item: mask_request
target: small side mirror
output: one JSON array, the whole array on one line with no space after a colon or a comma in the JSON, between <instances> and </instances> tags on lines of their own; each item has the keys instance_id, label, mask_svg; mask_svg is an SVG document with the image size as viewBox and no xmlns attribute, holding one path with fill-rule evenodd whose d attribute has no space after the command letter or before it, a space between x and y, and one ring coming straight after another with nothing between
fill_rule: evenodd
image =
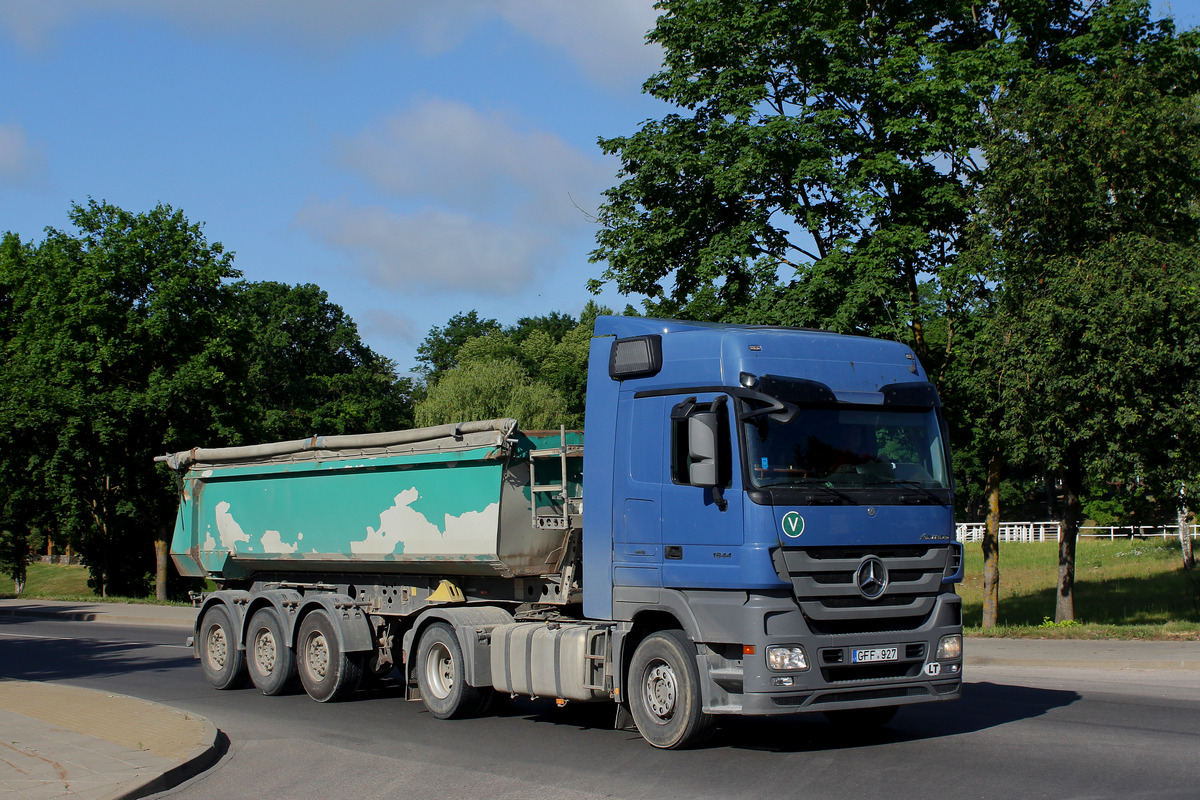
<instances>
[{"instance_id":1,"label":"small side mirror","mask_svg":"<svg viewBox=\"0 0 1200 800\"><path fill-rule=\"evenodd\" d=\"M720 470L718 440L719 420L716 411L694 412L688 419L689 477L690 483L695 486L710 488L720 486Z\"/></svg>"}]
</instances>

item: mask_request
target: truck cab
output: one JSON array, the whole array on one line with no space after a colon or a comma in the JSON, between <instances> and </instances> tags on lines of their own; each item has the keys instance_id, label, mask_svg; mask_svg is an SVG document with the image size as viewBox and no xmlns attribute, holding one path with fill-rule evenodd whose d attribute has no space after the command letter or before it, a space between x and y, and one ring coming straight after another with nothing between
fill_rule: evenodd
<instances>
[{"instance_id":1,"label":"truck cab","mask_svg":"<svg viewBox=\"0 0 1200 800\"><path fill-rule=\"evenodd\" d=\"M677 709L653 696L664 688L652 676L667 660L649 658L650 670L639 672L637 653L643 643L667 630L695 662L701 728L715 713L768 714L823 711L836 722L877 725L904 704L957 698L961 691L961 602L953 587L962 577L962 554L953 534L953 489L947 436L938 396L911 350L900 343L807 330L601 316L592 341L585 427L583 537L583 616L618 621L617 650L625 654L624 691L639 727L670 728ZM669 665L674 692L688 679L680 665Z\"/></svg>"}]
</instances>

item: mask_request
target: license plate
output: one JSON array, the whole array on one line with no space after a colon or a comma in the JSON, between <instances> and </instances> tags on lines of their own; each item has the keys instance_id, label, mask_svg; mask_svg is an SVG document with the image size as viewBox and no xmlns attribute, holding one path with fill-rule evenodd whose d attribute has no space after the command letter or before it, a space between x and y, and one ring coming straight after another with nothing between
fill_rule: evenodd
<instances>
[{"instance_id":1,"label":"license plate","mask_svg":"<svg viewBox=\"0 0 1200 800\"><path fill-rule=\"evenodd\" d=\"M851 663L857 663L884 662L898 660L898 647L885 647L881 648L873 648L851 649Z\"/></svg>"}]
</instances>

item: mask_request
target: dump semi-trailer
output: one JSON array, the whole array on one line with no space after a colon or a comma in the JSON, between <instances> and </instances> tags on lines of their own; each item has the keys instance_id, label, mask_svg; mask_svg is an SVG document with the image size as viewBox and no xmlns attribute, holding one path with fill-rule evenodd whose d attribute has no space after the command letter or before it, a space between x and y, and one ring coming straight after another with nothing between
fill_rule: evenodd
<instances>
[{"instance_id":1,"label":"dump semi-trailer","mask_svg":"<svg viewBox=\"0 0 1200 800\"><path fill-rule=\"evenodd\" d=\"M865 726L886 722L900 705L960 697L962 656L961 605L953 585L962 579L962 552L953 535L952 481L939 398L910 349L898 343L794 329L601 316L591 343L584 436L578 431L521 431L510 418L371 435L322 437L256 446L190 450L159 457L180 474L181 502L171 552L182 575L210 577L222 587L202 598L195 628L194 649L209 683L224 690L251 681L264 695L280 694L298 683L318 702L344 698L367 676L398 673L409 693L440 719L480 713L493 691L581 702L616 701L618 725L632 724L655 747L680 748L701 742L721 714L761 715L821 711L837 724Z\"/></svg>"}]
</instances>

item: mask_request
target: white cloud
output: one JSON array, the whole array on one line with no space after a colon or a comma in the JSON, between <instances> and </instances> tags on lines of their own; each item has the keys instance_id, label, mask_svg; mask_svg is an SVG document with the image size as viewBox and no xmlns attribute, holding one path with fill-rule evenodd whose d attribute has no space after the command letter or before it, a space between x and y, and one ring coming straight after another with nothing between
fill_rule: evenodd
<instances>
[{"instance_id":1,"label":"white cloud","mask_svg":"<svg viewBox=\"0 0 1200 800\"><path fill-rule=\"evenodd\" d=\"M335 144L340 163L393 201L395 205L358 208L345 201L335 204L313 198L300 213L296 221L328 244L352 252L360 270L376 285L430 291L453 289L480 295L510 295L522 290L561 256L568 241L589 230L602 191L614 170L602 160L585 155L551 132L519 127L498 113L483 113L457 102L431 99Z\"/></svg>"},{"instance_id":2,"label":"white cloud","mask_svg":"<svg viewBox=\"0 0 1200 800\"><path fill-rule=\"evenodd\" d=\"M346 204L327 204L313 199L300 211L297 222L327 243L356 253L358 265L370 281L386 288L424 292L451 289L487 294L511 294L519 291L533 275L535 267L555 245L542 233L526 228L497 226L459 213L428 209L415 214L397 213L382 207L353 207Z\"/></svg>"},{"instance_id":3,"label":"white cloud","mask_svg":"<svg viewBox=\"0 0 1200 800\"><path fill-rule=\"evenodd\" d=\"M45 157L40 149L31 145L22 126L0 124L0 182L21 185L27 185L41 179L45 171Z\"/></svg>"},{"instance_id":4,"label":"white cloud","mask_svg":"<svg viewBox=\"0 0 1200 800\"><path fill-rule=\"evenodd\" d=\"M601 192L615 169L572 148L556 134L538 130L520 131L499 114L485 114L458 102L432 99L405 113L392 118L338 145L341 162L378 187L400 196L416 196L472 211L504 217L521 216L540 225L571 226L587 223L587 216L580 208L595 211Z\"/></svg>"},{"instance_id":5,"label":"white cloud","mask_svg":"<svg viewBox=\"0 0 1200 800\"><path fill-rule=\"evenodd\" d=\"M531 39L553 47L579 62L582 71L599 83L610 86L645 77L660 63L658 50L644 44L644 34L654 23L653 0L607 0L603 3L561 0L340 0L205 0L201 2L164 2L160 0L20 0L0 4L0 28L29 50L44 47L56 30L83 16L95 17L115 13L162 19L189 31L202 31L213 36L270 34L308 46L342 48L353 46L357 40L400 34L425 53L445 52L458 45L475 27L496 16Z\"/></svg>"},{"instance_id":6,"label":"white cloud","mask_svg":"<svg viewBox=\"0 0 1200 800\"><path fill-rule=\"evenodd\" d=\"M658 13L651 0L607 0L603 2L567 2L563 0L509 0L498 6L500 15L510 24L530 37L562 51L578 61L586 74L602 86L625 86L629 80L640 82L658 69L662 62L662 47L645 42L645 34L654 26Z\"/></svg>"},{"instance_id":7,"label":"white cloud","mask_svg":"<svg viewBox=\"0 0 1200 800\"><path fill-rule=\"evenodd\" d=\"M409 344L417 344L422 338L413 320L409 317L389 309L369 308L359 313L356 318L359 326L366 339L396 339Z\"/></svg>"}]
</instances>

